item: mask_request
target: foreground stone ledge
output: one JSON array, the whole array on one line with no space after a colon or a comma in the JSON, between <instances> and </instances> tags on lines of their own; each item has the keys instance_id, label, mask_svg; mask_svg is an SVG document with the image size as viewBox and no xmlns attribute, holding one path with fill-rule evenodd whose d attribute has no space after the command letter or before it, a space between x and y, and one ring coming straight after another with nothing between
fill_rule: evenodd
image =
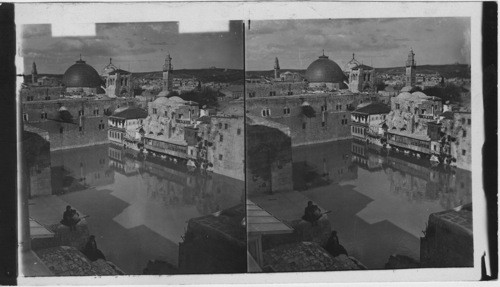
<instances>
[{"instance_id":1,"label":"foreground stone ledge","mask_svg":"<svg viewBox=\"0 0 500 287\"><path fill-rule=\"evenodd\" d=\"M124 272L111 262L100 259L96 261L92 262L86 258L83 254L74 247L64 246L49 248L36 251L37 255L52 273L56 276L93 276L116 275L124 275Z\"/></svg>"},{"instance_id":2,"label":"foreground stone ledge","mask_svg":"<svg viewBox=\"0 0 500 287\"><path fill-rule=\"evenodd\" d=\"M330 271L353 270L358 270L367 269L359 261L351 257L342 254L336 257L331 255L319 245L313 242L300 242L298 243L282 245L278 247L268 250L263 253L264 261L264 266L263 270L267 272L293 272L316 271Z\"/></svg>"}]
</instances>

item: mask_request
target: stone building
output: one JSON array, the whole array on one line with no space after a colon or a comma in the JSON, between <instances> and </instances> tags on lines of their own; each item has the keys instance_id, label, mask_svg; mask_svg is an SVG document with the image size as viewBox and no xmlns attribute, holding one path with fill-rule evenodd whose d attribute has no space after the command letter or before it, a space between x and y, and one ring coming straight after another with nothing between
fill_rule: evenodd
<instances>
[{"instance_id":1,"label":"stone building","mask_svg":"<svg viewBox=\"0 0 500 287\"><path fill-rule=\"evenodd\" d=\"M213 166L213 172L241 180L244 180L244 159L245 155L244 150L245 146L244 142L245 132L244 120L243 116L229 115L217 115L215 116L211 116L211 125L210 134L208 135L209 141L213 143L211 148L208 149L208 160Z\"/></svg>"},{"instance_id":2,"label":"stone building","mask_svg":"<svg viewBox=\"0 0 500 287\"><path fill-rule=\"evenodd\" d=\"M307 84L303 82L288 82L272 81L274 82L246 83L245 88L247 95L247 99L250 98L269 97L278 96L295 95L304 93L307 87Z\"/></svg>"},{"instance_id":3,"label":"stone building","mask_svg":"<svg viewBox=\"0 0 500 287\"><path fill-rule=\"evenodd\" d=\"M116 110L108 119L108 138L110 142L114 142L136 150L140 150L142 135L144 132L143 125L143 121L148 115L146 111L141 108L135 107L126 107L128 108Z\"/></svg>"},{"instance_id":4,"label":"stone building","mask_svg":"<svg viewBox=\"0 0 500 287\"><path fill-rule=\"evenodd\" d=\"M472 158L471 151L471 143L472 139L471 128L471 112L455 112L453 117L454 125L453 135L452 136L455 140L455 142L451 144L451 155L456 161L456 166L462 169L471 170L472 166L471 165Z\"/></svg>"},{"instance_id":5,"label":"stone building","mask_svg":"<svg viewBox=\"0 0 500 287\"><path fill-rule=\"evenodd\" d=\"M356 93L360 92L373 91L375 88L375 69L371 67L366 65L361 64L352 68L350 72L349 79L349 88L351 92Z\"/></svg>"},{"instance_id":6,"label":"stone building","mask_svg":"<svg viewBox=\"0 0 500 287\"><path fill-rule=\"evenodd\" d=\"M185 101L178 97L173 97L169 98L163 97L158 97L155 101L148 103L148 117L143 121L145 133L143 139L144 146L147 151L155 153L163 154L187 160L188 156L187 144L185 140L185 135L184 131L185 127L193 125L200 115L198 104L190 101Z\"/></svg>"},{"instance_id":7,"label":"stone building","mask_svg":"<svg viewBox=\"0 0 500 287\"><path fill-rule=\"evenodd\" d=\"M351 137L350 127L351 111L360 103L364 101L370 101L370 95L335 92L337 93L321 93L271 97L253 98L246 100L246 109L248 114L262 117L289 127L293 146L308 144L325 142L342 139L346 139Z\"/></svg>"},{"instance_id":8,"label":"stone building","mask_svg":"<svg viewBox=\"0 0 500 287\"><path fill-rule=\"evenodd\" d=\"M370 143L374 143L380 145L382 144L381 140L385 133L387 126L385 123L387 114L389 114L390 110L389 106L381 103L368 103L370 104L360 107L351 113L351 133L354 137Z\"/></svg>"}]
</instances>

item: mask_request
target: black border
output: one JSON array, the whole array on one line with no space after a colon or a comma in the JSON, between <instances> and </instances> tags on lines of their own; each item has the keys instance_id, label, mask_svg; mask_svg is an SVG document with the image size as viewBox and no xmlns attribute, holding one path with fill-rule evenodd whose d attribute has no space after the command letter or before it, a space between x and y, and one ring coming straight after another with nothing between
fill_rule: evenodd
<instances>
[{"instance_id":1,"label":"black border","mask_svg":"<svg viewBox=\"0 0 500 287\"><path fill-rule=\"evenodd\" d=\"M498 228L498 152L497 148L498 140L498 113L497 108L498 98L498 62L498 44L497 40L498 22L498 6L497 2L484 2L482 9L483 14L482 21L482 61L483 83L483 98L484 116L485 142L482 149L483 163L483 184L486 196L488 244L490 253L488 257L490 261L491 275L486 275L485 258L482 257L481 264L482 273L481 280L491 280L498 279L498 240L497 236Z\"/></svg>"},{"instance_id":2,"label":"black border","mask_svg":"<svg viewBox=\"0 0 500 287\"><path fill-rule=\"evenodd\" d=\"M2 133L0 137L0 155L1 160L0 169L0 267L0 285L17 285L17 228L16 181L17 177L16 116L16 69L15 64L16 42L16 37L14 17L14 3L4 3L0 5L0 123L2 123Z\"/></svg>"}]
</instances>

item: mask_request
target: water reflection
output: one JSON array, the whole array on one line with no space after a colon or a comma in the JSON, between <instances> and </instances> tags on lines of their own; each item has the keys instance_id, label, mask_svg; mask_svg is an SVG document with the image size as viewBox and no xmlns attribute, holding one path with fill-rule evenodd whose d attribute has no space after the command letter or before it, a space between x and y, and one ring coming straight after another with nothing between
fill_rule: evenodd
<instances>
[{"instance_id":1,"label":"water reflection","mask_svg":"<svg viewBox=\"0 0 500 287\"><path fill-rule=\"evenodd\" d=\"M471 202L471 175L469 171L454 168L432 167L428 160L409 157L398 153L388 153L376 147L351 140L298 148L293 149L294 173L294 187L302 191L306 196L319 203L324 208L332 211L329 217L334 229L339 230L339 235L349 253L371 268L383 268L391 254L402 254L418 260L420 251L419 240L430 214ZM330 181L318 181L326 171L330 176Z\"/></svg>"},{"instance_id":2,"label":"water reflection","mask_svg":"<svg viewBox=\"0 0 500 287\"><path fill-rule=\"evenodd\" d=\"M177 267L178 261L178 246L186 230L188 220L234 206L244 200L244 182L216 174L201 174L189 171L185 165L159 158L150 157L146 158L132 150L122 148L111 144L52 153L53 191L64 200L84 213L90 215L89 224L92 233L96 235L100 247L108 258L129 274L141 274L149 260L163 260Z\"/></svg>"}]
</instances>

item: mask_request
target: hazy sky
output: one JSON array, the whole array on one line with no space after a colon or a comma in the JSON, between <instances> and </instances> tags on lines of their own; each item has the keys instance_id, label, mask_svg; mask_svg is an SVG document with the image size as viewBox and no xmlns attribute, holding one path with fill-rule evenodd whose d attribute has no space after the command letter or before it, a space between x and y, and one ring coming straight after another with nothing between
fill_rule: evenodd
<instances>
[{"instance_id":1,"label":"hazy sky","mask_svg":"<svg viewBox=\"0 0 500 287\"><path fill-rule=\"evenodd\" d=\"M403 66L407 57L409 49L413 47L416 57L417 65L434 64L470 63L470 18L405 18L401 19L307 20L257 21L251 21L250 30L246 29L246 70L272 70L274 63L274 58L279 57L281 69L304 69L321 54L323 48L327 56L339 64L342 68L352 57L352 53L356 53L356 60L375 67L388 67Z\"/></svg>"},{"instance_id":2,"label":"hazy sky","mask_svg":"<svg viewBox=\"0 0 500 287\"><path fill-rule=\"evenodd\" d=\"M63 74L67 68L78 60L81 53L84 60L99 72L109 63L109 57L113 58L113 63L123 69L138 72L161 71L167 51L171 54L174 69L191 68L207 68L213 66L221 68L243 68L243 30L241 21L230 22L230 31L223 33L210 33L178 34L178 23L174 22L157 23L105 24L96 24L96 37L51 37L51 25L25 25L22 34L22 49L21 53L25 60L25 72L30 73L33 60L36 61L38 73L48 73Z\"/></svg>"}]
</instances>

